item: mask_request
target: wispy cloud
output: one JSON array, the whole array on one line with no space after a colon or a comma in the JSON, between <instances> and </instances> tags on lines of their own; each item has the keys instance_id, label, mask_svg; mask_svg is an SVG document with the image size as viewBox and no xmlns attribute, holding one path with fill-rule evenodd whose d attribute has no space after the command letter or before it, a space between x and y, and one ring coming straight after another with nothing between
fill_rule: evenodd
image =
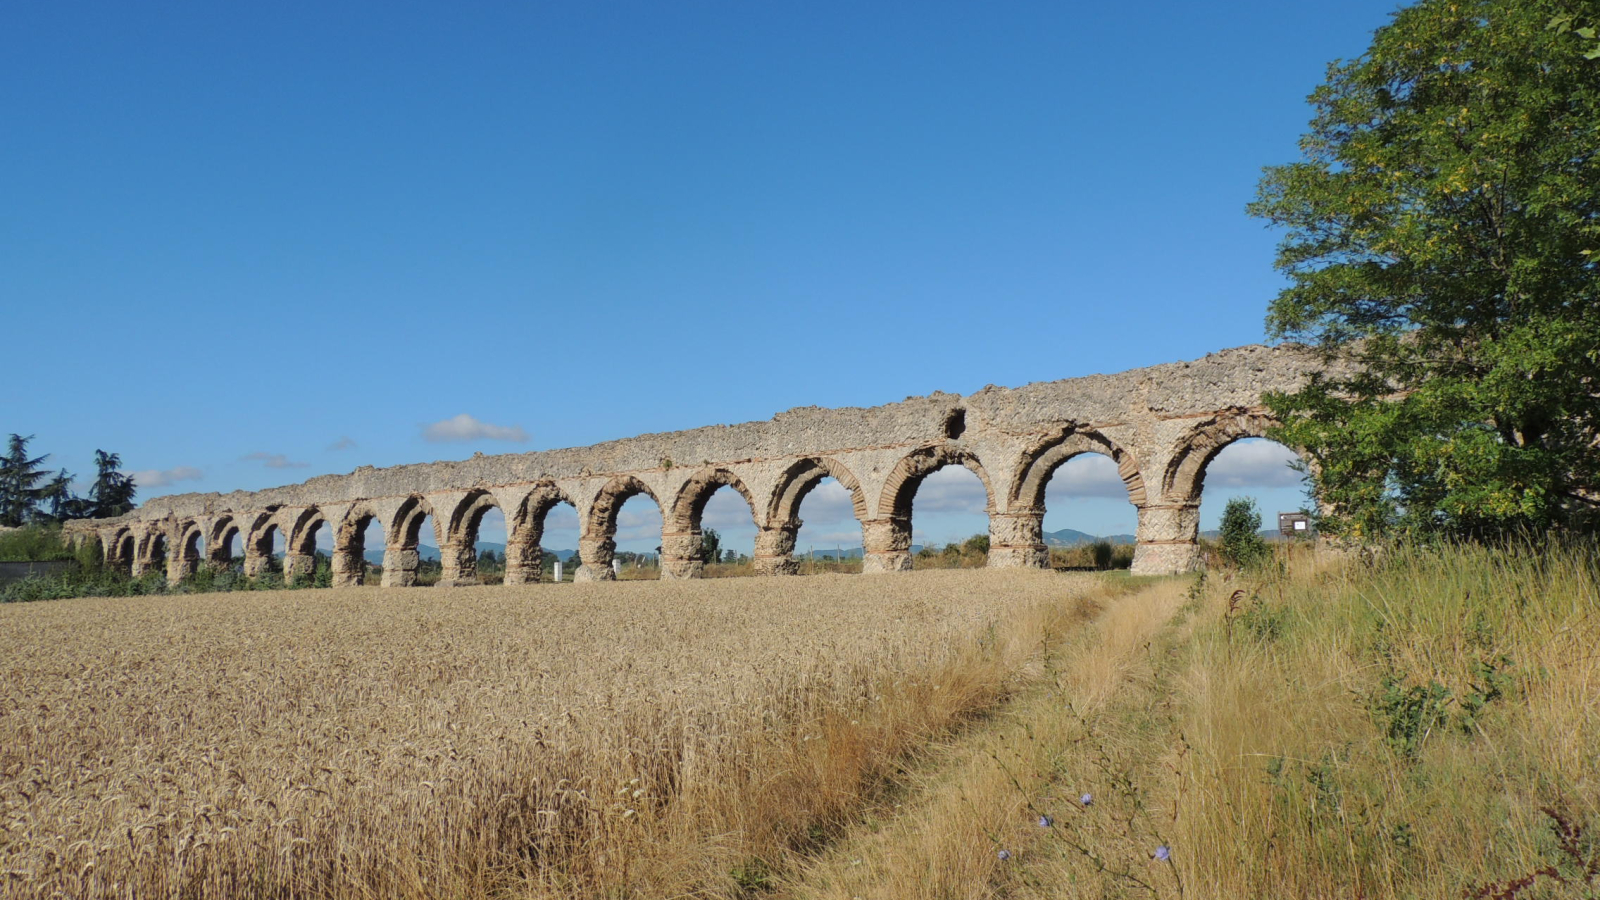
<instances>
[{"instance_id":1,"label":"wispy cloud","mask_svg":"<svg viewBox=\"0 0 1600 900\"><path fill-rule=\"evenodd\" d=\"M327 451L340 451L358 448L358 445L354 440L347 436L341 436L338 440L327 446Z\"/></svg>"},{"instance_id":2,"label":"wispy cloud","mask_svg":"<svg viewBox=\"0 0 1600 900\"><path fill-rule=\"evenodd\" d=\"M424 440L432 442L458 442L482 440L491 440L521 443L529 441L529 436L521 427L496 425L479 420L465 412L454 417L422 426Z\"/></svg>"},{"instance_id":3,"label":"wispy cloud","mask_svg":"<svg viewBox=\"0 0 1600 900\"><path fill-rule=\"evenodd\" d=\"M244 455L241 459L245 461L260 461L265 467L274 469L301 468L310 465L305 462L289 460L285 454L275 454L259 451Z\"/></svg>"},{"instance_id":4,"label":"wispy cloud","mask_svg":"<svg viewBox=\"0 0 1600 900\"><path fill-rule=\"evenodd\" d=\"M203 478L203 470L190 466L179 466L170 469L162 470L140 470L129 473L137 487L143 489L151 489L165 486L184 481L197 481Z\"/></svg>"}]
</instances>

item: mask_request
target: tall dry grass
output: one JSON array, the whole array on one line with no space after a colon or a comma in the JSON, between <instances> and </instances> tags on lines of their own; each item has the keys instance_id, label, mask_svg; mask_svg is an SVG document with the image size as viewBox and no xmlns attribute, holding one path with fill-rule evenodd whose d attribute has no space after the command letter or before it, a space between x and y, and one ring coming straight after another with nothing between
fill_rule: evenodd
<instances>
[{"instance_id":1,"label":"tall dry grass","mask_svg":"<svg viewBox=\"0 0 1600 900\"><path fill-rule=\"evenodd\" d=\"M1013 897L1056 897L1069 888L1097 896L1458 898L1593 897L1600 889L1600 596L1594 547L1494 548L1400 549L1374 565L1316 558L1304 552L1272 575L1211 579L1118 671L1108 662L1100 684L1064 681L1053 714L1031 727L1056 735L1044 783L1013 788L1015 796L1055 819L1049 827L1029 827L1022 812L1007 822L1021 849L995 876ZM1094 795L1090 807L1072 801L1082 792Z\"/></svg>"},{"instance_id":2,"label":"tall dry grass","mask_svg":"<svg viewBox=\"0 0 1600 900\"><path fill-rule=\"evenodd\" d=\"M910 751L994 703L1036 672L1042 650L1075 624L1099 583L1041 573L931 572L890 579L848 577L383 591L375 589L65 601L0 609L0 895L157 898L263 897L398 898L737 896L769 885L776 873L833 836Z\"/></svg>"},{"instance_id":3,"label":"tall dry grass","mask_svg":"<svg viewBox=\"0 0 1600 900\"><path fill-rule=\"evenodd\" d=\"M993 896L995 883L1003 883L1038 828L1036 818L1046 810L1059 816L1068 806L1063 779L1078 772L1065 765L1083 742L1080 716L1099 716L1129 680L1148 673L1148 645L1185 601L1184 585L1174 580L1109 580L1099 603L1085 610L1086 624L1065 634L1040 661L1040 677L993 714L982 728L970 729L944 743L897 779L902 789L859 818L856 825L825 853L799 867L784 881L781 896L794 900L853 900L859 898L914 900ZM1074 715L1064 715L1063 697L1072 697Z\"/></svg>"}]
</instances>

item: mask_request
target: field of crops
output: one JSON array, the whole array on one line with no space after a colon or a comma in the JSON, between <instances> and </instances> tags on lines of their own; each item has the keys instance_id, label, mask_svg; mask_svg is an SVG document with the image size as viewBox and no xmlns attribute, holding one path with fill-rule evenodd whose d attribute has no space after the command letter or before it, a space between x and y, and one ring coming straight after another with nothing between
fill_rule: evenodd
<instances>
[{"instance_id":1,"label":"field of crops","mask_svg":"<svg viewBox=\"0 0 1600 900\"><path fill-rule=\"evenodd\" d=\"M1099 581L1042 572L940 571L879 579L849 576L406 590L352 589L58 601L0 607L0 895L92 897L407 897L732 895L760 885L777 858L823 840L899 755L1004 694L1050 632L1074 627Z\"/></svg>"}]
</instances>

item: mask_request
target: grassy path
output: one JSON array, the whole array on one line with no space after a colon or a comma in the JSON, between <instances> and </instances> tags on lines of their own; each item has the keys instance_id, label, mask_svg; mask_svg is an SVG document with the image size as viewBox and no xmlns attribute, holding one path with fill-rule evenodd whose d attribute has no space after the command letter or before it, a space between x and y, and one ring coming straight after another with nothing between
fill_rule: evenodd
<instances>
[{"instance_id":1,"label":"grassy path","mask_svg":"<svg viewBox=\"0 0 1600 900\"><path fill-rule=\"evenodd\" d=\"M1075 850L1048 840L1067 832L1037 825L1041 814L1056 820L1080 814L1082 794L1108 781L1095 756L1108 749L1090 746L1084 739L1084 721L1101 716L1128 699L1128 685L1153 685L1152 641L1165 630L1185 601L1186 582L1167 580L1110 601L1089 626L1071 634L1045 658L1038 681L1015 696L982 727L970 729L935 749L905 777L895 803L873 810L851 832L784 886L783 896L797 900L847 900L851 898L944 898L992 896L999 885L1023 888L1039 881L1026 871L1032 860ZM1114 850L1094 850L1107 868L1137 879L1159 880L1164 874L1149 866L1136 832ZM1116 808L1116 799L1104 792L1091 801L1091 809Z\"/></svg>"},{"instance_id":2,"label":"grassy path","mask_svg":"<svg viewBox=\"0 0 1600 900\"><path fill-rule=\"evenodd\" d=\"M792 900L1105 897L1593 898L1600 894L1600 561L1593 546L1498 550L1475 547L1396 550L1375 565L1306 555L1263 573L1161 582L1108 602L1086 627L1067 634L1045 656L1039 676L982 723L943 743L900 780L901 792L792 875L782 894Z\"/></svg>"}]
</instances>

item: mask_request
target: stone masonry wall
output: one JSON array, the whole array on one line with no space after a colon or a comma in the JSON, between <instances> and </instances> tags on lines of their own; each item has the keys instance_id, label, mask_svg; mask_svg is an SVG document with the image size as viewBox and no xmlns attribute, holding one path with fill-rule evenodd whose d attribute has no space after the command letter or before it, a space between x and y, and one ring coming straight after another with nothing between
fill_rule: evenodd
<instances>
[{"instance_id":1,"label":"stone masonry wall","mask_svg":"<svg viewBox=\"0 0 1600 900\"><path fill-rule=\"evenodd\" d=\"M1043 566L1049 558L1042 540L1043 487L1053 469L1080 452L1101 452L1115 459L1139 514L1136 573L1183 572L1197 565L1198 499L1205 466L1220 448L1238 438L1262 435L1272 423L1260 401L1264 392L1294 389L1325 363L1313 350L1297 345L1236 347L1198 360L1006 389L991 386L965 397L943 392L871 408L795 408L764 421L634 437L585 447L356 470L262 491L182 494L154 498L123 518L72 524L78 539L97 538L113 563L140 572L162 556L174 580L215 559L224 538L236 534L245 543L247 571L260 570L271 551L273 529L287 538L286 573L308 572L317 529L333 531L336 582L355 585L363 578L360 538L370 518L381 522L387 544L384 584L406 585L415 579L418 522L431 512L444 562L444 584L471 581L476 527L485 509L499 507L507 519L508 583L538 580L543 515L557 502L572 503L580 518L581 579L609 579L617 508L632 494L650 493L663 509L663 577L695 577L700 571L700 510L712 491L730 484L750 501L757 530L757 568L770 575L791 572L800 498L823 477L834 476L851 491L863 530L867 573L910 568L910 500L922 478L943 465L964 465L976 471L989 492L991 566Z\"/></svg>"}]
</instances>

